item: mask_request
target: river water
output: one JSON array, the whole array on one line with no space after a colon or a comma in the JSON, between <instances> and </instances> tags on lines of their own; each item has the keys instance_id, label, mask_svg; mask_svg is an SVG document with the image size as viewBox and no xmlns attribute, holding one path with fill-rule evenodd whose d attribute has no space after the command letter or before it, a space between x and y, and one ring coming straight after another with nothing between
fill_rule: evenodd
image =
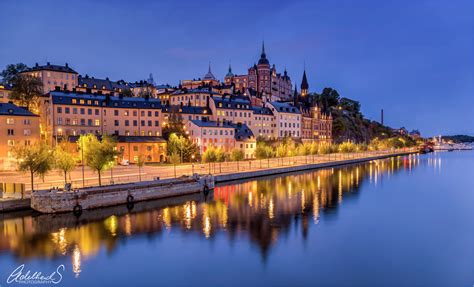
<instances>
[{"instance_id":1,"label":"river water","mask_svg":"<svg viewBox=\"0 0 474 287\"><path fill-rule=\"evenodd\" d=\"M202 194L137 204L130 210L124 206L85 212L79 219L71 214L40 215L29 212L0 215L0 286L28 286L19 282L18 267L24 265L22 272L49 274L58 269L54 277L59 286L474 286L474 152L452 152L398 157L356 165L222 184L206 197Z\"/></svg>"}]
</instances>

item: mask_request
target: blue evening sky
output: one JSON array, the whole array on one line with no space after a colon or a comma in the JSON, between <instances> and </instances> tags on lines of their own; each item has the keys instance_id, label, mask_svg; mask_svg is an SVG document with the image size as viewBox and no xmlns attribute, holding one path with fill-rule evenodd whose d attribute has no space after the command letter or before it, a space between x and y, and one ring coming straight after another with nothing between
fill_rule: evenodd
<instances>
[{"instance_id":1,"label":"blue evening sky","mask_svg":"<svg viewBox=\"0 0 474 287\"><path fill-rule=\"evenodd\" d=\"M0 0L0 69L10 63L23 62L30 66L37 62L68 63L81 74L88 74L97 77L134 81L147 78L152 72L156 82L177 85L179 80L203 77L211 60L214 74L222 80L231 61L234 73L244 73L249 66L258 60L262 39L264 39L268 58L281 72L286 67L293 80L300 84L305 62L311 91L319 92L325 87L334 87L342 96L361 101L364 114L369 118L378 120L381 108L385 109L385 122L394 127L420 128L423 135L466 133L474 135L474 16L474 0L382 1L378 0L274 1L235 1L100 1Z\"/></svg>"}]
</instances>

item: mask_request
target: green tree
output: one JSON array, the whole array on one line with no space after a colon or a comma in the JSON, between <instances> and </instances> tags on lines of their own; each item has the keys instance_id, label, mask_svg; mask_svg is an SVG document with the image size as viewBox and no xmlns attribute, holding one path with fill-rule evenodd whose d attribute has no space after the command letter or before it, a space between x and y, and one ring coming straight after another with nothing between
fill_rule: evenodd
<instances>
[{"instance_id":1,"label":"green tree","mask_svg":"<svg viewBox=\"0 0 474 287\"><path fill-rule=\"evenodd\" d=\"M51 151L47 145L43 143L38 142L30 146L23 145L19 145L14 148L13 151L18 163L18 170L24 172L30 172L31 190L34 191L34 176L40 176L44 181L44 176L53 168L54 162L53 157Z\"/></svg>"},{"instance_id":2,"label":"green tree","mask_svg":"<svg viewBox=\"0 0 474 287\"><path fill-rule=\"evenodd\" d=\"M67 175L72 171L73 171L76 166L76 160L73 155L69 150L68 152L67 146L65 143L61 143L55 147L53 154L54 156L54 165L64 176L64 183L67 184Z\"/></svg>"},{"instance_id":3,"label":"green tree","mask_svg":"<svg viewBox=\"0 0 474 287\"><path fill-rule=\"evenodd\" d=\"M219 164L219 172L222 173L221 163L227 160L228 156L224 149L220 148L219 147L216 151L216 162L220 163Z\"/></svg>"},{"instance_id":4,"label":"green tree","mask_svg":"<svg viewBox=\"0 0 474 287\"><path fill-rule=\"evenodd\" d=\"M272 146L266 146L265 150L267 161L267 165L269 169L270 166L270 158L271 158L275 157L275 152Z\"/></svg>"},{"instance_id":5,"label":"green tree","mask_svg":"<svg viewBox=\"0 0 474 287\"><path fill-rule=\"evenodd\" d=\"M169 160L172 165L173 163L174 169L174 177L176 178L177 176L176 165L180 163L180 156L176 151L169 156Z\"/></svg>"},{"instance_id":6,"label":"green tree","mask_svg":"<svg viewBox=\"0 0 474 287\"><path fill-rule=\"evenodd\" d=\"M313 161L314 163L315 155L317 155L319 151L319 146L317 142L313 141L311 144L310 149L310 153L313 157Z\"/></svg>"},{"instance_id":7,"label":"green tree","mask_svg":"<svg viewBox=\"0 0 474 287\"><path fill-rule=\"evenodd\" d=\"M212 146L209 146L204 153L202 157L203 162L204 162L209 164L209 174L211 174L211 163L213 163L217 161L217 149Z\"/></svg>"},{"instance_id":8,"label":"green tree","mask_svg":"<svg viewBox=\"0 0 474 287\"><path fill-rule=\"evenodd\" d=\"M239 166L239 162L243 160L245 156L243 151L240 149L236 148L231 151L230 158L232 161L236 161L237 163L237 169L239 172L240 167Z\"/></svg>"},{"instance_id":9,"label":"green tree","mask_svg":"<svg viewBox=\"0 0 474 287\"><path fill-rule=\"evenodd\" d=\"M267 159L268 156L267 151L267 144L264 142L258 142L256 148L255 152L256 160L257 158L260 162L260 168L262 168L262 161L263 159Z\"/></svg>"},{"instance_id":10,"label":"green tree","mask_svg":"<svg viewBox=\"0 0 474 287\"><path fill-rule=\"evenodd\" d=\"M312 154L311 153L311 143L306 142L298 146L298 155L305 156L305 162L307 165L308 161L308 155Z\"/></svg>"},{"instance_id":11,"label":"green tree","mask_svg":"<svg viewBox=\"0 0 474 287\"><path fill-rule=\"evenodd\" d=\"M146 162L146 157L145 155L140 153L138 156L137 162L136 163L138 167L139 171L139 179L140 183L142 179L141 176L141 172L143 167L145 166Z\"/></svg>"},{"instance_id":12,"label":"green tree","mask_svg":"<svg viewBox=\"0 0 474 287\"><path fill-rule=\"evenodd\" d=\"M199 152L197 145L193 143L190 139L183 136L179 136L173 132L168 138L167 149L167 154L170 155L176 151L180 156L181 162L189 162L192 158L193 154L196 158L196 156Z\"/></svg>"},{"instance_id":13,"label":"green tree","mask_svg":"<svg viewBox=\"0 0 474 287\"><path fill-rule=\"evenodd\" d=\"M288 155L288 152L286 144L282 143L280 143L276 148L275 152L276 154L277 159L278 157L278 161L279 163L281 158L282 159Z\"/></svg>"},{"instance_id":14,"label":"green tree","mask_svg":"<svg viewBox=\"0 0 474 287\"><path fill-rule=\"evenodd\" d=\"M185 127L182 117L177 107L171 107L170 105L169 110L168 121L165 125L162 130L162 135L165 140L168 140L171 135L174 134L178 136L183 136L187 138L189 136L186 134Z\"/></svg>"},{"instance_id":15,"label":"green tree","mask_svg":"<svg viewBox=\"0 0 474 287\"><path fill-rule=\"evenodd\" d=\"M5 69L1 72L0 71L0 76L2 79L1 83L8 85L13 85L14 81L14 80L20 72L26 71L28 68L25 64L21 63L17 63L19 64L11 64L7 65Z\"/></svg>"},{"instance_id":16,"label":"green tree","mask_svg":"<svg viewBox=\"0 0 474 287\"><path fill-rule=\"evenodd\" d=\"M356 145L354 143L350 142L344 142L339 145L339 152L346 153L350 153L355 151L356 147Z\"/></svg>"},{"instance_id":17,"label":"green tree","mask_svg":"<svg viewBox=\"0 0 474 287\"><path fill-rule=\"evenodd\" d=\"M43 88L42 82L38 78L27 75L17 75L13 80L13 86L12 91L10 95L10 99L14 101L18 104L22 106L26 106L27 109L37 114L39 113L39 101L41 94L42 96Z\"/></svg>"},{"instance_id":18,"label":"green tree","mask_svg":"<svg viewBox=\"0 0 474 287\"><path fill-rule=\"evenodd\" d=\"M111 137L106 135L102 136L102 138L100 141L94 134L89 134L85 135L81 135L77 143L84 142L84 157L86 165L98 173L99 187L102 184L101 179L102 172L112 167L111 163L115 162L115 158L119 153L115 149L116 141ZM79 143L79 147L81 146Z\"/></svg>"}]
</instances>

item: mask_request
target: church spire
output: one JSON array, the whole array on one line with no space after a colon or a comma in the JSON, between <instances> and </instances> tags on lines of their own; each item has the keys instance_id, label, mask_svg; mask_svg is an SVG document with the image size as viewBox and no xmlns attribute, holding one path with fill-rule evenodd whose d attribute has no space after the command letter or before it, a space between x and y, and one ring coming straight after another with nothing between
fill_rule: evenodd
<instances>
[{"instance_id":1,"label":"church spire","mask_svg":"<svg viewBox=\"0 0 474 287\"><path fill-rule=\"evenodd\" d=\"M306 71L304 67L304 71L301 86L301 93L302 97L306 96L308 93L309 85L307 80Z\"/></svg>"},{"instance_id":2,"label":"church spire","mask_svg":"<svg viewBox=\"0 0 474 287\"><path fill-rule=\"evenodd\" d=\"M267 58L266 57L264 42L263 40L262 43L262 49L260 58L258 62L259 65L269 65L269 62Z\"/></svg>"},{"instance_id":3,"label":"church spire","mask_svg":"<svg viewBox=\"0 0 474 287\"><path fill-rule=\"evenodd\" d=\"M234 75L232 71L231 63L229 61L228 74L227 72L226 77L233 77Z\"/></svg>"},{"instance_id":4,"label":"church spire","mask_svg":"<svg viewBox=\"0 0 474 287\"><path fill-rule=\"evenodd\" d=\"M299 106L299 97L297 89L297 85L295 81L295 86L293 96L293 101L295 106Z\"/></svg>"}]
</instances>

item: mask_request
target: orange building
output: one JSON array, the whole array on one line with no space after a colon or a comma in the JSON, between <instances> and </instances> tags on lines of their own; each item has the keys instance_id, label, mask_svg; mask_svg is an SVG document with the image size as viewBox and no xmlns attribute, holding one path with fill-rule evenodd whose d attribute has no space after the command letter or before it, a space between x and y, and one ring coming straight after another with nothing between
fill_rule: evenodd
<instances>
[{"instance_id":1,"label":"orange building","mask_svg":"<svg viewBox=\"0 0 474 287\"><path fill-rule=\"evenodd\" d=\"M21 145L31 145L40 139L39 118L40 117L23 108L10 103L0 103L0 169L11 169L15 168L16 160L11 150L16 146Z\"/></svg>"},{"instance_id":2,"label":"orange building","mask_svg":"<svg viewBox=\"0 0 474 287\"><path fill-rule=\"evenodd\" d=\"M90 133L98 135L108 134L112 135L135 136L161 136L162 120L161 102L156 99L148 99L132 97L126 97L63 91L52 91L42 98L41 123L41 128L42 136L53 144L57 137L71 136Z\"/></svg>"}]
</instances>

